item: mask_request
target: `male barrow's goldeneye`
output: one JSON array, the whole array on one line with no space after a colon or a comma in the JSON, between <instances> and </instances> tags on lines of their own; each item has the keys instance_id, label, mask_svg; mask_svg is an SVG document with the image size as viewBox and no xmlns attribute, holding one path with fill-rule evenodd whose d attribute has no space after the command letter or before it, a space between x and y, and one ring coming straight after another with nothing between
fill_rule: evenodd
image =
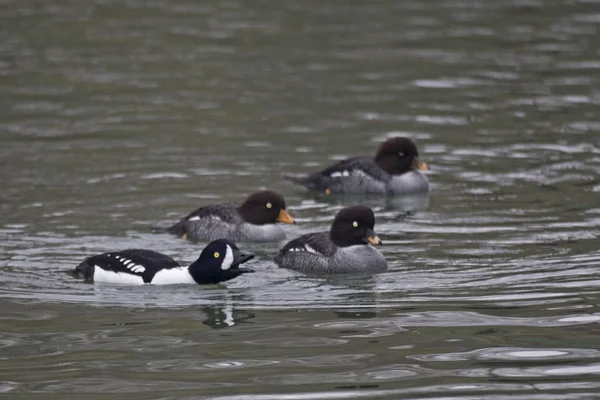
<instances>
[{"instance_id":1,"label":"male barrow's goldeneye","mask_svg":"<svg viewBox=\"0 0 600 400\"><path fill-rule=\"evenodd\" d=\"M336 163L321 171L310 174L288 174L283 176L287 179L311 189L320 191L326 194L336 193L357 194L377 194L398 195L418 193L425 193L429 191L429 181L419 170L428 170L427 165L419 160L419 155L417 147L411 139L404 137L396 137L387 140L380 147L374 158L362 157L352 157Z\"/></svg>"},{"instance_id":2,"label":"male barrow's goldeneye","mask_svg":"<svg viewBox=\"0 0 600 400\"><path fill-rule=\"evenodd\" d=\"M75 268L74 275L88 282L123 283L136 285L149 284L214 284L230 280L242 274L255 271L247 268L242 268L238 266L254 258L254 254L241 252L233 242L225 239L219 239L208 244L201 253L198 259L188 267L182 266L170 257L152 250L134 249L105 253L87 258Z\"/></svg>"},{"instance_id":3,"label":"male barrow's goldeneye","mask_svg":"<svg viewBox=\"0 0 600 400\"><path fill-rule=\"evenodd\" d=\"M379 272L387 270L387 263L383 255L369 244L378 245L382 243L374 231L375 218L372 210L364 206L351 206L343 209L336 215L329 232L310 233L293 240L286 244L275 258L275 262L281 267L307 272L332 273L340 273Z\"/></svg>"},{"instance_id":4,"label":"male barrow's goldeneye","mask_svg":"<svg viewBox=\"0 0 600 400\"><path fill-rule=\"evenodd\" d=\"M238 242L264 242L279 241L285 239L285 233L282 228L276 225L277 222L294 224L294 220L287 212L284 198L274 191L264 190L250 195L241 205L234 203L207 205L193 212L168 229L168 232L175 234L185 239L200 240L213 240L217 238L225 238Z\"/></svg>"}]
</instances>

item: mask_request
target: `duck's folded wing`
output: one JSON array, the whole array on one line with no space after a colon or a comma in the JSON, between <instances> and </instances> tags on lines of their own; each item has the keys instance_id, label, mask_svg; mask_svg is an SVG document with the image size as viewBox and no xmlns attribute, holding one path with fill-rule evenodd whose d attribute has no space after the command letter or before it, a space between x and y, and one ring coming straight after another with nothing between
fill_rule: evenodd
<instances>
[{"instance_id":1,"label":"duck's folded wing","mask_svg":"<svg viewBox=\"0 0 600 400\"><path fill-rule=\"evenodd\" d=\"M131 249L117 252L110 252L88 258L86 262L98 266L107 271L126 273L146 277L149 275L154 275L159 269L166 269L175 268L181 266L177 262L170 257L150 250L136 249Z\"/></svg>"},{"instance_id":2,"label":"duck's folded wing","mask_svg":"<svg viewBox=\"0 0 600 400\"><path fill-rule=\"evenodd\" d=\"M238 204L229 203L223 204L209 205L198 209L188 215L184 220L191 221L207 218L217 218L225 222L234 223L239 222L238 220L241 218L237 210Z\"/></svg>"},{"instance_id":3,"label":"duck's folded wing","mask_svg":"<svg viewBox=\"0 0 600 400\"><path fill-rule=\"evenodd\" d=\"M239 205L232 203L228 203L226 204L221 204L209 205L199 208L182 219L176 224L172 226L168 229L168 232L180 235L186 233L186 228L187 224L196 222L197 221L210 221L212 220L235 224L242 223L243 221L237 209Z\"/></svg>"},{"instance_id":4,"label":"duck's folded wing","mask_svg":"<svg viewBox=\"0 0 600 400\"><path fill-rule=\"evenodd\" d=\"M307 175L295 174L287 174L283 177L293 182L298 183L310 189L322 190L333 189L339 189L349 182L361 182L365 180L370 180L374 182L387 183L393 178L378 166L372 159L365 157L355 157L340 161L332 165L321 171Z\"/></svg>"},{"instance_id":5,"label":"duck's folded wing","mask_svg":"<svg viewBox=\"0 0 600 400\"><path fill-rule=\"evenodd\" d=\"M336 250L336 246L331 241L329 237L329 232L322 232L318 233L313 233L304 235L289 242L281 249L279 254L280 256L294 252L303 252L328 257L333 255Z\"/></svg>"},{"instance_id":6,"label":"duck's folded wing","mask_svg":"<svg viewBox=\"0 0 600 400\"><path fill-rule=\"evenodd\" d=\"M391 176L384 171L375 163L373 159L365 157L354 157L339 162L325 169L318 174L325 178L341 178L353 176L363 176L370 177L376 180L386 182L390 180Z\"/></svg>"}]
</instances>

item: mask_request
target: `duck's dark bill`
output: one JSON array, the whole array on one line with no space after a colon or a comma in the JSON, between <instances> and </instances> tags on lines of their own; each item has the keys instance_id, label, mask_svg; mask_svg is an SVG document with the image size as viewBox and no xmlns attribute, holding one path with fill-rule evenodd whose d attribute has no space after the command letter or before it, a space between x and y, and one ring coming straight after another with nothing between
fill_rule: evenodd
<instances>
[{"instance_id":1,"label":"duck's dark bill","mask_svg":"<svg viewBox=\"0 0 600 400\"><path fill-rule=\"evenodd\" d=\"M235 267L239 266L239 265L249 261L255 257L256 256L252 253L245 253L239 252L233 257L235 257L235 261L233 267Z\"/></svg>"}]
</instances>

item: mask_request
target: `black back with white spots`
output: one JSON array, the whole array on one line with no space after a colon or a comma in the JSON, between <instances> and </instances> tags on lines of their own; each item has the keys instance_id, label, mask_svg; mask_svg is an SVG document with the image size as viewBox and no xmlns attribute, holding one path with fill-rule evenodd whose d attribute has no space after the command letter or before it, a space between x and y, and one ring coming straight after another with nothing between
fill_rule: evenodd
<instances>
[{"instance_id":1,"label":"black back with white spots","mask_svg":"<svg viewBox=\"0 0 600 400\"><path fill-rule=\"evenodd\" d=\"M170 257L160 253L151 250L139 249L130 249L117 252L109 252L87 258L86 260L76 267L75 273L83 278L87 281L92 281L94 276L94 269L98 267L106 271L118 273L124 273L141 277L144 283L150 283L157 272L166 269L179 268L180 264Z\"/></svg>"}]
</instances>

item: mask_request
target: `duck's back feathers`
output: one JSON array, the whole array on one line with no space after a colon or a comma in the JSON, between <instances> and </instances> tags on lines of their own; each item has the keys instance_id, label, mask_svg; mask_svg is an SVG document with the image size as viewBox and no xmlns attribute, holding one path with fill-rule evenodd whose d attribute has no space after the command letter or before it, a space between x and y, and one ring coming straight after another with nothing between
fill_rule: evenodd
<instances>
[{"instance_id":1,"label":"duck's back feathers","mask_svg":"<svg viewBox=\"0 0 600 400\"><path fill-rule=\"evenodd\" d=\"M338 162L322 171L307 175L283 175L286 179L302 185L310 189L326 192L339 193L385 193L387 184L391 181L392 176L381 169L372 159L365 157L354 157Z\"/></svg>"},{"instance_id":2,"label":"duck's back feathers","mask_svg":"<svg viewBox=\"0 0 600 400\"><path fill-rule=\"evenodd\" d=\"M335 253L337 248L331 241L329 237L329 232L321 232L317 233L312 233L301 236L289 242L281 249L279 254L285 254L289 252L307 252L323 256L333 256Z\"/></svg>"},{"instance_id":3,"label":"duck's back feathers","mask_svg":"<svg viewBox=\"0 0 600 400\"><path fill-rule=\"evenodd\" d=\"M330 178L353 176L361 174L385 182L389 181L391 179L391 175L387 173L378 166L373 159L366 157L353 157L338 162L320 172L322 176Z\"/></svg>"},{"instance_id":4,"label":"duck's back feathers","mask_svg":"<svg viewBox=\"0 0 600 400\"><path fill-rule=\"evenodd\" d=\"M237 210L237 204L231 203L224 204L217 204L204 206L196 210L180 220L179 222L169 228L168 227L168 232L180 236L186 233L186 226L192 223L204 223L209 224L211 220L226 223L239 223L243 222Z\"/></svg>"},{"instance_id":5,"label":"duck's back feathers","mask_svg":"<svg viewBox=\"0 0 600 400\"><path fill-rule=\"evenodd\" d=\"M154 251L142 249L131 249L127 250L114 252L109 252L87 258L75 268L75 274L83 278L88 282L92 282L97 279L97 273L118 274L120 282L126 280L128 283L150 283L158 271L176 268L181 268L180 264L168 256Z\"/></svg>"},{"instance_id":6,"label":"duck's back feathers","mask_svg":"<svg viewBox=\"0 0 600 400\"><path fill-rule=\"evenodd\" d=\"M231 237L230 232L232 227L245 223L237 210L238 204L231 203L208 205L200 208L191 213L169 228L168 232L176 235L198 240L215 240L222 237Z\"/></svg>"},{"instance_id":7,"label":"duck's back feathers","mask_svg":"<svg viewBox=\"0 0 600 400\"><path fill-rule=\"evenodd\" d=\"M289 242L281 249L275 259L275 261L280 267L304 271L331 272L331 261L336 252L337 248L329 239L329 232L320 232L318 233L312 233L301 236Z\"/></svg>"}]
</instances>

